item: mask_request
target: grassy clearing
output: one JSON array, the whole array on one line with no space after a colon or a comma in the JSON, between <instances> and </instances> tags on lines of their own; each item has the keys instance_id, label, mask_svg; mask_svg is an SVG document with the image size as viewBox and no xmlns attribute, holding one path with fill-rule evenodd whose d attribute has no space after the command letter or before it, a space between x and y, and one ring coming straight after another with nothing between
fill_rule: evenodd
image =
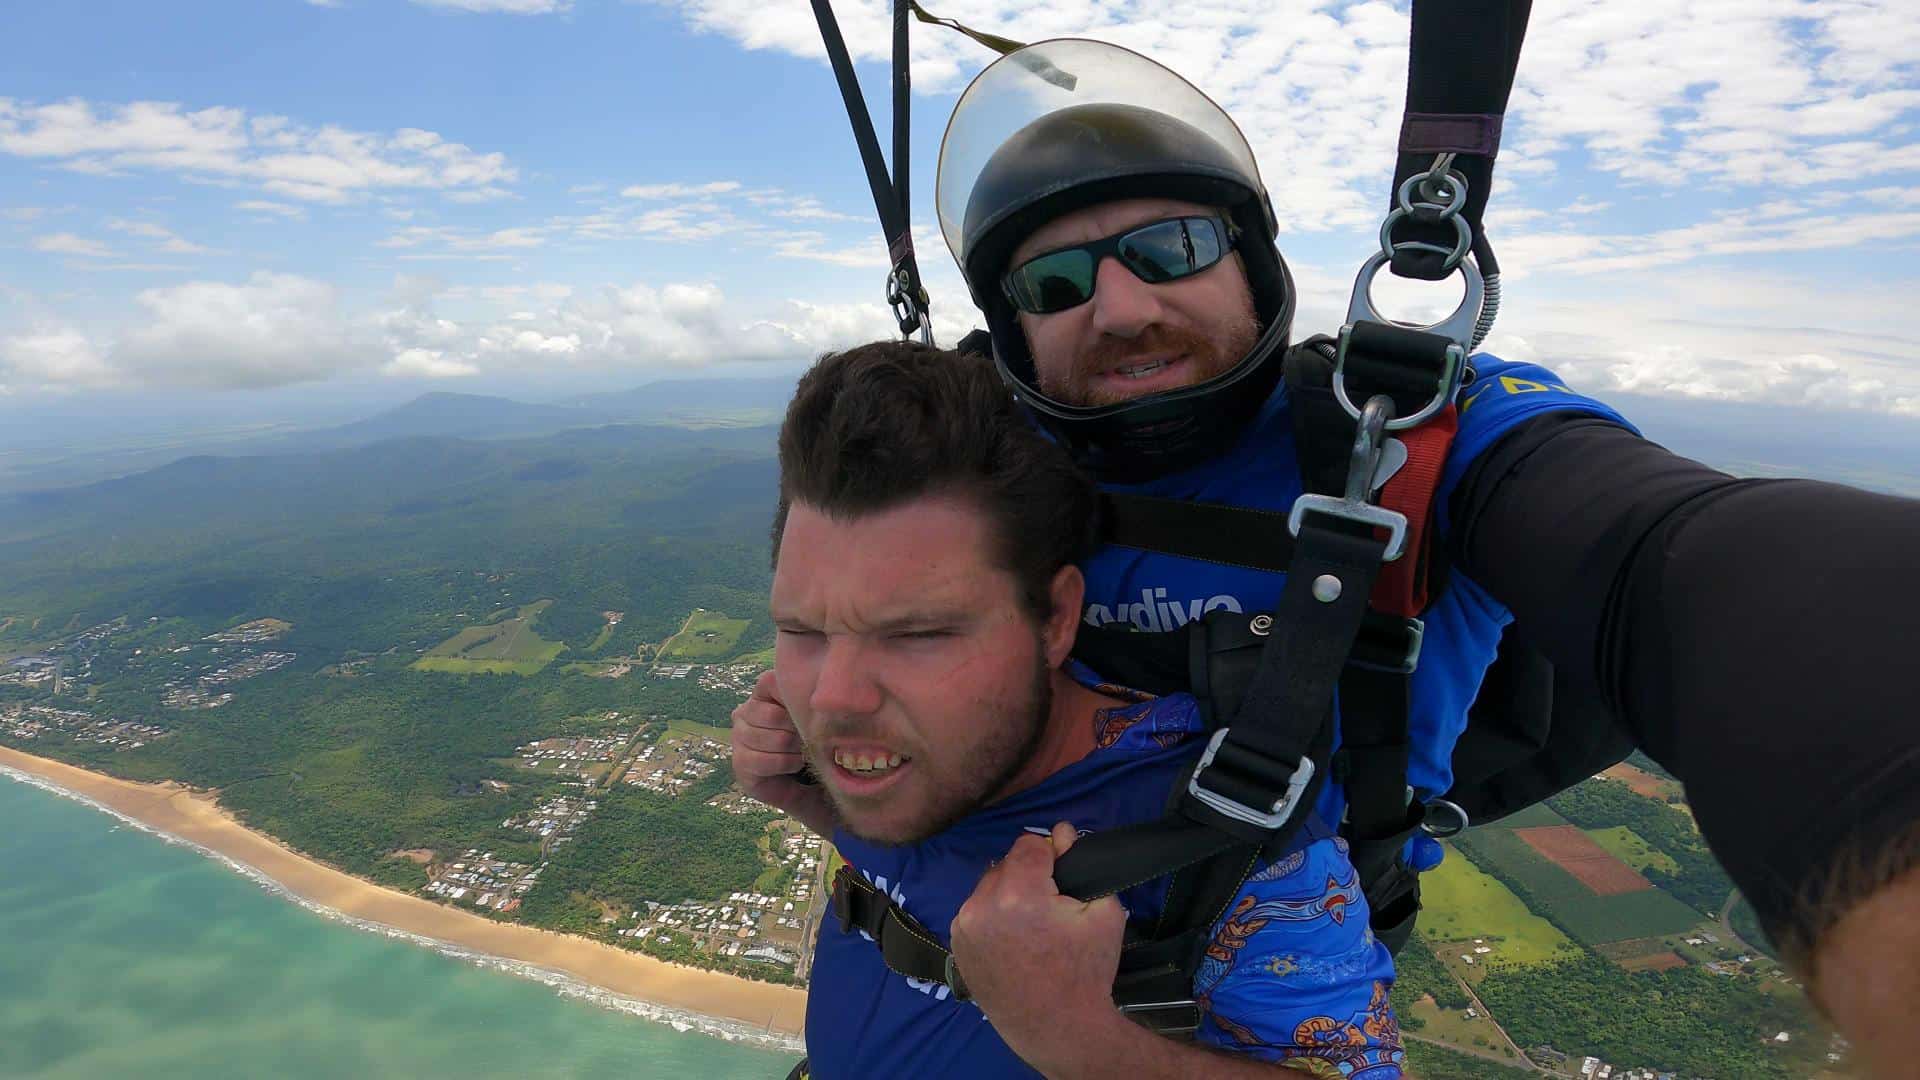
<instances>
[{"instance_id":1,"label":"grassy clearing","mask_svg":"<svg viewBox=\"0 0 1920 1080\"><path fill-rule=\"evenodd\" d=\"M1496 1054L1508 1061L1519 1062L1512 1050L1494 1028L1492 1021L1483 1014L1467 1020L1463 1009L1440 1009L1430 997L1422 997L1408 1011L1425 1023L1416 1031L1421 1037L1437 1041L1469 1051Z\"/></svg>"},{"instance_id":2,"label":"grassy clearing","mask_svg":"<svg viewBox=\"0 0 1920 1080\"><path fill-rule=\"evenodd\" d=\"M1670 856L1652 847L1628 826L1617 826L1612 828L1584 831L1601 847L1638 871L1644 871L1650 867L1658 868L1668 873L1679 873L1679 866Z\"/></svg>"},{"instance_id":3,"label":"grassy clearing","mask_svg":"<svg viewBox=\"0 0 1920 1080\"><path fill-rule=\"evenodd\" d=\"M509 615L483 625L469 627L432 649L412 666L419 670L461 674L508 674L531 675L545 668L565 647L563 643L546 641L531 629L530 622L553 601L541 600L521 607Z\"/></svg>"},{"instance_id":4,"label":"grassy clearing","mask_svg":"<svg viewBox=\"0 0 1920 1080\"><path fill-rule=\"evenodd\" d=\"M731 618L722 613L696 608L681 631L662 645L658 658L662 663L696 663L713 661L725 658L735 650L741 637L750 625L750 620Z\"/></svg>"},{"instance_id":5,"label":"grassy clearing","mask_svg":"<svg viewBox=\"0 0 1920 1080\"><path fill-rule=\"evenodd\" d=\"M1421 876L1423 910L1420 919L1421 935L1433 941L1469 941L1475 938L1487 939L1500 962L1523 964L1546 963L1579 955L1576 945L1550 923L1530 911L1510 889L1472 863L1460 851L1451 849L1439 867ZM1456 954L1460 950L1436 946L1441 955Z\"/></svg>"}]
</instances>

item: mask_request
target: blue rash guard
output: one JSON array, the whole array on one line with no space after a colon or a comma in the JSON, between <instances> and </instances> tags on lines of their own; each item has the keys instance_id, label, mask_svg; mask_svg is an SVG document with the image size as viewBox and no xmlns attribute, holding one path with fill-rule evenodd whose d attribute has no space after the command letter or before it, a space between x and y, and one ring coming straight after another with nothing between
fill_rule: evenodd
<instances>
[{"instance_id":1,"label":"blue rash guard","mask_svg":"<svg viewBox=\"0 0 1920 1080\"><path fill-rule=\"evenodd\" d=\"M1425 635L1419 665L1413 674L1408 781L1422 799L1444 794L1452 785L1451 754L1511 613L1476 583L1456 572L1425 614ZM1088 587L1084 621L1093 626L1122 620L1149 632L1169 631L1213 609L1254 612L1274 610L1286 575L1108 545L1083 565ZM1137 485L1109 485L1114 491L1285 512L1303 491L1285 384L1280 385L1233 450L1196 468ZM1546 369L1482 354L1472 358L1476 376L1460 395L1458 431L1448 455L1437 496L1441 537L1449 527L1448 500L1476 457L1524 421L1547 412L1568 411L1596 415L1630 427L1613 409L1569 389ZM1315 808L1325 822L1339 822L1344 810L1344 790L1328 783ZM1429 866L1438 861L1438 848L1428 840L1415 865Z\"/></svg>"},{"instance_id":2,"label":"blue rash guard","mask_svg":"<svg viewBox=\"0 0 1920 1080\"><path fill-rule=\"evenodd\" d=\"M1316 822L1304 830L1296 848L1256 871L1217 924L1195 979L1195 994L1205 1010L1197 1041L1265 1060L1317 1059L1359 1080L1391 1080L1402 1075L1399 1030L1387 1002L1393 961L1368 928L1367 907L1344 844ZM843 857L947 945L951 920L993 860L1001 859L1024 832L1046 834L1057 821L1069 821L1084 833L1157 818L1173 783L1204 747L1203 726L1192 696L1181 694L1156 699L1101 682L1076 663L1069 668L1075 679L1126 702L1094 715L1096 749L1034 787L984 807L939 835L906 847L873 845L840 831L831 840ZM1007 1047L977 1006L953 1000L944 985L906 978L884 967L878 948L859 931L845 932L830 917L820 928L809 990L806 1039L812 1076L830 1079L881 1076L977 1078L1037 1076ZM1132 921L1152 920L1162 909L1165 879L1120 893Z\"/></svg>"}]
</instances>

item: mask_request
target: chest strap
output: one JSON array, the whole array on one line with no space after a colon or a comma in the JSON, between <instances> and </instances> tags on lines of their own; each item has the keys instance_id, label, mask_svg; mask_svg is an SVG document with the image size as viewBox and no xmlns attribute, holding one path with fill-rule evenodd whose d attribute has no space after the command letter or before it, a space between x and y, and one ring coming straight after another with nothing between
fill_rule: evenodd
<instances>
[{"instance_id":1,"label":"chest strap","mask_svg":"<svg viewBox=\"0 0 1920 1080\"><path fill-rule=\"evenodd\" d=\"M968 1001L971 996L948 951L929 930L851 866L843 863L835 874L829 906L844 933L860 930L875 942L885 966L898 974L947 987L956 1001Z\"/></svg>"}]
</instances>

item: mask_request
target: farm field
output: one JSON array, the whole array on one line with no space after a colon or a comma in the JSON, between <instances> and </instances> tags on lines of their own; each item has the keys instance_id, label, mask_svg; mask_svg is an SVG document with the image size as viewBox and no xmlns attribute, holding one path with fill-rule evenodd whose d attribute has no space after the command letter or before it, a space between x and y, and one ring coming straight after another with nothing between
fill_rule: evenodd
<instances>
[{"instance_id":1,"label":"farm field","mask_svg":"<svg viewBox=\"0 0 1920 1080\"><path fill-rule=\"evenodd\" d=\"M1597 895L1608 896L1651 889L1652 885L1636 871L1576 828L1568 825L1541 827L1515 830L1516 835L1536 851L1573 876Z\"/></svg>"},{"instance_id":2,"label":"farm field","mask_svg":"<svg viewBox=\"0 0 1920 1080\"><path fill-rule=\"evenodd\" d=\"M1666 802L1669 796L1681 794L1683 789L1679 783L1647 772L1625 762L1620 762L1606 769L1601 775L1624 783L1636 793L1661 802Z\"/></svg>"},{"instance_id":3,"label":"farm field","mask_svg":"<svg viewBox=\"0 0 1920 1080\"><path fill-rule=\"evenodd\" d=\"M1533 848L1511 829L1490 828L1475 830L1465 835L1459 845L1475 860L1516 883L1529 894L1529 899L1581 942L1592 945L1635 938L1656 937L1681 931L1698 923L1700 915L1664 891L1653 888L1603 897Z\"/></svg>"},{"instance_id":4,"label":"farm field","mask_svg":"<svg viewBox=\"0 0 1920 1080\"><path fill-rule=\"evenodd\" d=\"M1575 945L1553 925L1530 911L1510 889L1475 865L1461 851L1449 845L1450 851L1439 867L1421 876L1423 910L1420 919L1421 934L1432 942L1447 942L1483 938L1496 947L1495 961L1525 964L1550 962L1578 954ZM1444 956L1459 952L1437 944L1434 950Z\"/></svg>"},{"instance_id":5,"label":"farm field","mask_svg":"<svg viewBox=\"0 0 1920 1080\"><path fill-rule=\"evenodd\" d=\"M563 643L545 641L532 630L530 624L553 601L544 599L521 607L511 616L483 625L469 627L433 648L412 666L419 670L461 674L508 674L531 675L545 668L565 647Z\"/></svg>"},{"instance_id":6,"label":"farm field","mask_svg":"<svg viewBox=\"0 0 1920 1080\"><path fill-rule=\"evenodd\" d=\"M750 624L750 620L730 618L723 613L695 609L682 630L663 644L657 658L660 663L697 663L722 659L732 653Z\"/></svg>"},{"instance_id":7,"label":"farm field","mask_svg":"<svg viewBox=\"0 0 1920 1080\"><path fill-rule=\"evenodd\" d=\"M1567 820L1541 801L1495 822L1475 823L1490 826L1511 829L1563 826L1569 824Z\"/></svg>"},{"instance_id":8,"label":"farm field","mask_svg":"<svg viewBox=\"0 0 1920 1080\"><path fill-rule=\"evenodd\" d=\"M1651 867L1670 873L1679 873L1679 865L1668 855L1651 846L1628 826L1616 826L1608 829L1586 830L1586 835L1601 847L1637 871L1644 871Z\"/></svg>"}]
</instances>

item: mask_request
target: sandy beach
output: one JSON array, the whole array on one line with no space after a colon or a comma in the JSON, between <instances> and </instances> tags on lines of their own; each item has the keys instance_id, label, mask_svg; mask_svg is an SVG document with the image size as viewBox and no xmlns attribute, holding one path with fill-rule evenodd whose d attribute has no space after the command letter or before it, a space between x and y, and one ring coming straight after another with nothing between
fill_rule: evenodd
<instances>
[{"instance_id":1,"label":"sandy beach","mask_svg":"<svg viewBox=\"0 0 1920 1080\"><path fill-rule=\"evenodd\" d=\"M665 1007L733 1021L761 1030L796 1035L803 1029L805 991L674 965L576 936L501 923L381 887L301 855L265 835L244 827L210 795L173 783L148 784L125 781L0 746L0 763L84 796L159 831L202 846L260 872L303 899L345 915L478 952L560 972L591 986Z\"/></svg>"}]
</instances>

